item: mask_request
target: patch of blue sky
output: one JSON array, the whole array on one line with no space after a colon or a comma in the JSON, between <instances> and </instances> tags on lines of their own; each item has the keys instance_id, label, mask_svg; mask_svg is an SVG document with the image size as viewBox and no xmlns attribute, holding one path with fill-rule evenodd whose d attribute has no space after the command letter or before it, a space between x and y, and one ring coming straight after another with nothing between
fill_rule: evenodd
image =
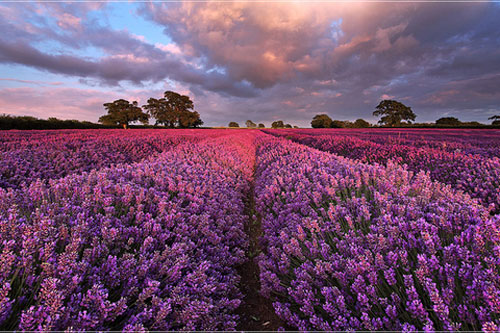
<instances>
[{"instance_id":1,"label":"patch of blue sky","mask_svg":"<svg viewBox=\"0 0 500 333\"><path fill-rule=\"evenodd\" d=\"M124 3L112 3L108 4L105 13L93 13L93 15L105 15L107 24L113 29L118 30L126 30L131 33L138 36L143 36L147 42L153 44L157 43L166 44L172 43L172 39L164 33L164 27L146 19L137 12L141 4L135 3Z\"/></svg>"},{"instance_id":2,"label":"patch of blue sky","mask_svg":"<svg viewBox=\"0 0 500 333\"><path fill-rule=\"evenodd\" d=\"M76 48L72 48L65 44L59 41L51 39L53 40L45 40L34 42L31 44L40 51L47 54L56 55L61 55L61 54L83 58L90 58L91 60L95 60L107 55L102 50L102 49L91 46L80 47Z\"/></svg>"},{"instance_id":3,"label":"patch of blue sky","mask_svg":"<svg viewBox=\"0 0 500 333\"><path fill-rule=\"evenodd\" d=\"M387 87L391 87L398 86L403 84L407 84L408 82L408 80L407 75L405 75L403 74L389 81L389 83L385 86Z\"/></svg>"},{"instance_id":4,"label":"patch of blue sky","mask_svg":"<svg viewBox=\"0 0 500 333\"><path fill-rule=\"evenodd\" d=\"M216 65L217 66L214 66L208 70L207 69L207 73L215 72L220 74L225 75L227 72L225 68L221 67Z\"/></svg>"},{"instance_id":5,"label":"patch of blue sky","mask_svg":"<svg viewBox=\"0 0 500 333\"><path fill-rule=\"evenodd\" d=\"M0 87L4 88L7 87L43 86L48 85L57 85L54 83L61 83L57 86L63 86L68 87L75 86L75 87L80 85L75 78L58 74L56 74L17 64L0 64L0 78L10 80L0 80Z\"/></svg>"},{"instance_id":6,"label":"patch of blue sky","mask_svg":"<svg viewBox=\"0 0 500 333\"><path fill-rule=\"evenodd\" d=\"M340 38L343 36L343 32L341 28L342 20L342 18L339 18L339 19L332 21L330 25L330 34L331 38L336 42L334 43L338 43Z\"/></svg>"}]
</instances>

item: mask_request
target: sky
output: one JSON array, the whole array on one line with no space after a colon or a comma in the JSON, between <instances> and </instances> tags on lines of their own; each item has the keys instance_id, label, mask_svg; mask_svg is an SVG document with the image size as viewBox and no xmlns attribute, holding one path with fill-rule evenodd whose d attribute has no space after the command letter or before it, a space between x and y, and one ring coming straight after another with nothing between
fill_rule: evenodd
<instances>
[{"instance_id":1,"label":"sky","mask_svg":"<svg viewBox=\"0 0 500 333\"><path fill-rule=\"evenodd\" d=\"M67 2L0 2L0 114L29 115L44 118L76 119L96 122L105 112L102 104L121 98L145 104L149 97L161 98L166 89L189 95L206 126L223 126L234 120L242 125L248 119L268 126L276 120L308 128L314 115L325 113L334 119L345 120L365 119L373 123L378 120L371 114L382 99L395 99L411 107L417 116L416 122L430 122L442 117L456 117L463 121L490 122L486 119L500 111L500 3L490 2L320 2L281 1L272 3L256 2Z\"/></svg>"}]
</instances>

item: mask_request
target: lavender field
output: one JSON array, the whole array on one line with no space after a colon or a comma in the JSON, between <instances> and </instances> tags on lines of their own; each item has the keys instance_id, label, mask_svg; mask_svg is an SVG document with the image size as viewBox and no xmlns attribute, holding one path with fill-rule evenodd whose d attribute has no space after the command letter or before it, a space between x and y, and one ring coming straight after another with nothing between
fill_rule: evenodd
<instances>
[{"instance_id":1,"label":"lavender field","mask_svg":"<svg viewBox=\"0 0 500 333\"><path fill-rule=\"evenodd\" d=\"M0 131L0 330L121 330L125 331L164 330L228 330L243 329L440 331L445 330L500 331L500 130L303 129L255 130L108 130ZM271 317L265 318L252 312L257 306ZM248 279L255 274L257 285Z\"/></svg>"}]
</instances>

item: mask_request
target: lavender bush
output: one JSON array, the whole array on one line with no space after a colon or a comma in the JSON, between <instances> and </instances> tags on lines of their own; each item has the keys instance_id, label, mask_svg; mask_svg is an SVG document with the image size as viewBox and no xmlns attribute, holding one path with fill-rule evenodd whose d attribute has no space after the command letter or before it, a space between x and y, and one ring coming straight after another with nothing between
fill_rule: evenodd
<instances>
[{"instance_id":1,"label":"lavender bush","mask_svg":"<svg viewBox=\"0 0 500 333\"><path fill-rule=\"evenodd\" d=\"M404 137L391 130L289 130L267 131L303 144L253 131L197 130L71 131L0 131L0 330L99 330L235 330L239 319L235 313L243 300L237 268L246 260L249 238L243 225L254 218L250 195L255 191L256 216L262 221L262 254L258 256L262 293L273 300L276 312L290 327L302 330L471 330L500 331L500 243L499 186L499 160L495 155L497 132L428 131L425 138L419 136L423 131L408 131Z\"/></svg>"},{"instance_id":2,"label":"lavender bush","mask_svg":"<svg viewBox=\"0 0 500 333\"><path fill-rule=\"evenodd\" d=\"M384 145L404 145L422 148L434 148L451 152L459 152L470 154L482 155L484 157L500 157L500 131L491 129L444 129L378 128L370 128L368 129L310 129L290 130L266 130L273 134L279 133L281 135L293 135L298 133L315 136L326 135L336 135L354 137L364 140L370 141Z\"/></svg>"},{"instance_id":3,"label":"lavender bush","mask_svg":"<svg viewBox=\"0 0 500 333\"><path fill-rule=\"evenodd\" d=\"M8 131L0 132L0 187L7 188L18 188L23 184L28 185L37 179L57 179L73 173L79 173L110 166L114 164L138 162L145 158L152 157L177 145L187 141L196 142L202 139L224 135L223 131L205 131L203 136L197 135L191 130L132 130L128 131L116 130L72 130L56 131L52 130L40 131Z\"/></svg>"},{"instance_id":4,"label":"lavender bush","mask_svg":"<svg viewBox=\"0 0 500 333\"><path fill-rule=\"evenodd\" d=\"M245 220L243 197L247 189L253 163L252 136L242 134L225 139L213 139L193 145L185 144L151 159L129 165L120 165L47 182L39 180L20 190L0 190L0 327L10 330L144 330L201 330L234 329L237 321L234 311L240 303L241 295L236 286L240 279L234 268L243 261L247 238L242 228Z\"/></svg>"},{"instance_id":5,"label":"lavender bush","mask_svg":"<svg viewBox=\"0 0 500 333\"><path fill-rule=\"evenodd\" d=\"M260 258L261 278L264 293L274 299L276 312L291 325L302 330L498 330L500 326L500 216L490 217L487 210L465 194L454 192L450 187L434 182L423 172L415 174L390 162L385 167L368 165L321 152L284 140L262 140L258 149L256 185L257 208L262 217L266 252Z\"/></svg>"},{"instance_id":6,"label":"lavender bush","mask_svg":"<svg viewBox=\"0 0 500 333\"><path fill-rule=\"evenodd\" d=\"M489 158L476 154L467 154L458 151L450 152L428 147L422 148L391 143L382 144L344 135L308 135L297 133L288 133L287 136L293 140L321 150L326 151L342 156L372 164L374 163L385 164L389 161L407 165L409 170L416 172L423 171L429 172L431 179L451 185L455 188L464 191L480 201L484 205L491 209L493 213L500 213L500 159L496 157ZM275 130L272 134L285 135L285 133Z\"/></svg>"}]
</instances>

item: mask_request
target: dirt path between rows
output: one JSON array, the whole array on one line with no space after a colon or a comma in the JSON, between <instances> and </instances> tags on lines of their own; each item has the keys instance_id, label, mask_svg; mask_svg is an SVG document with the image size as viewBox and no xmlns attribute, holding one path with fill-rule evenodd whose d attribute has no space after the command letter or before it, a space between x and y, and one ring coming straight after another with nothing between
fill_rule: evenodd
<instances>
[{"instance_id":1,"label":"dirt path between rows","mask_svg":"<svg viewBox=\"0 0 500 333\"><path fill-rule=\"evenodd\" d=\"M261 285L259 276L260 272L256 259L258 255L262 250L259 244L259 238L262 234L261 223L261 218L255 213L255 198L254 185L253 181L246 200L246 213L249 217L245 230L249 237L249 247L246 254L248 259L238 270L241 277L239 288L244 295L243 302L238 309L237 313L240 317L239 323L236 329L242 331L276 331L281 327L287 327L283 321L276 315L271 301L260 294Z\"/></svg>"}]
</instances>

